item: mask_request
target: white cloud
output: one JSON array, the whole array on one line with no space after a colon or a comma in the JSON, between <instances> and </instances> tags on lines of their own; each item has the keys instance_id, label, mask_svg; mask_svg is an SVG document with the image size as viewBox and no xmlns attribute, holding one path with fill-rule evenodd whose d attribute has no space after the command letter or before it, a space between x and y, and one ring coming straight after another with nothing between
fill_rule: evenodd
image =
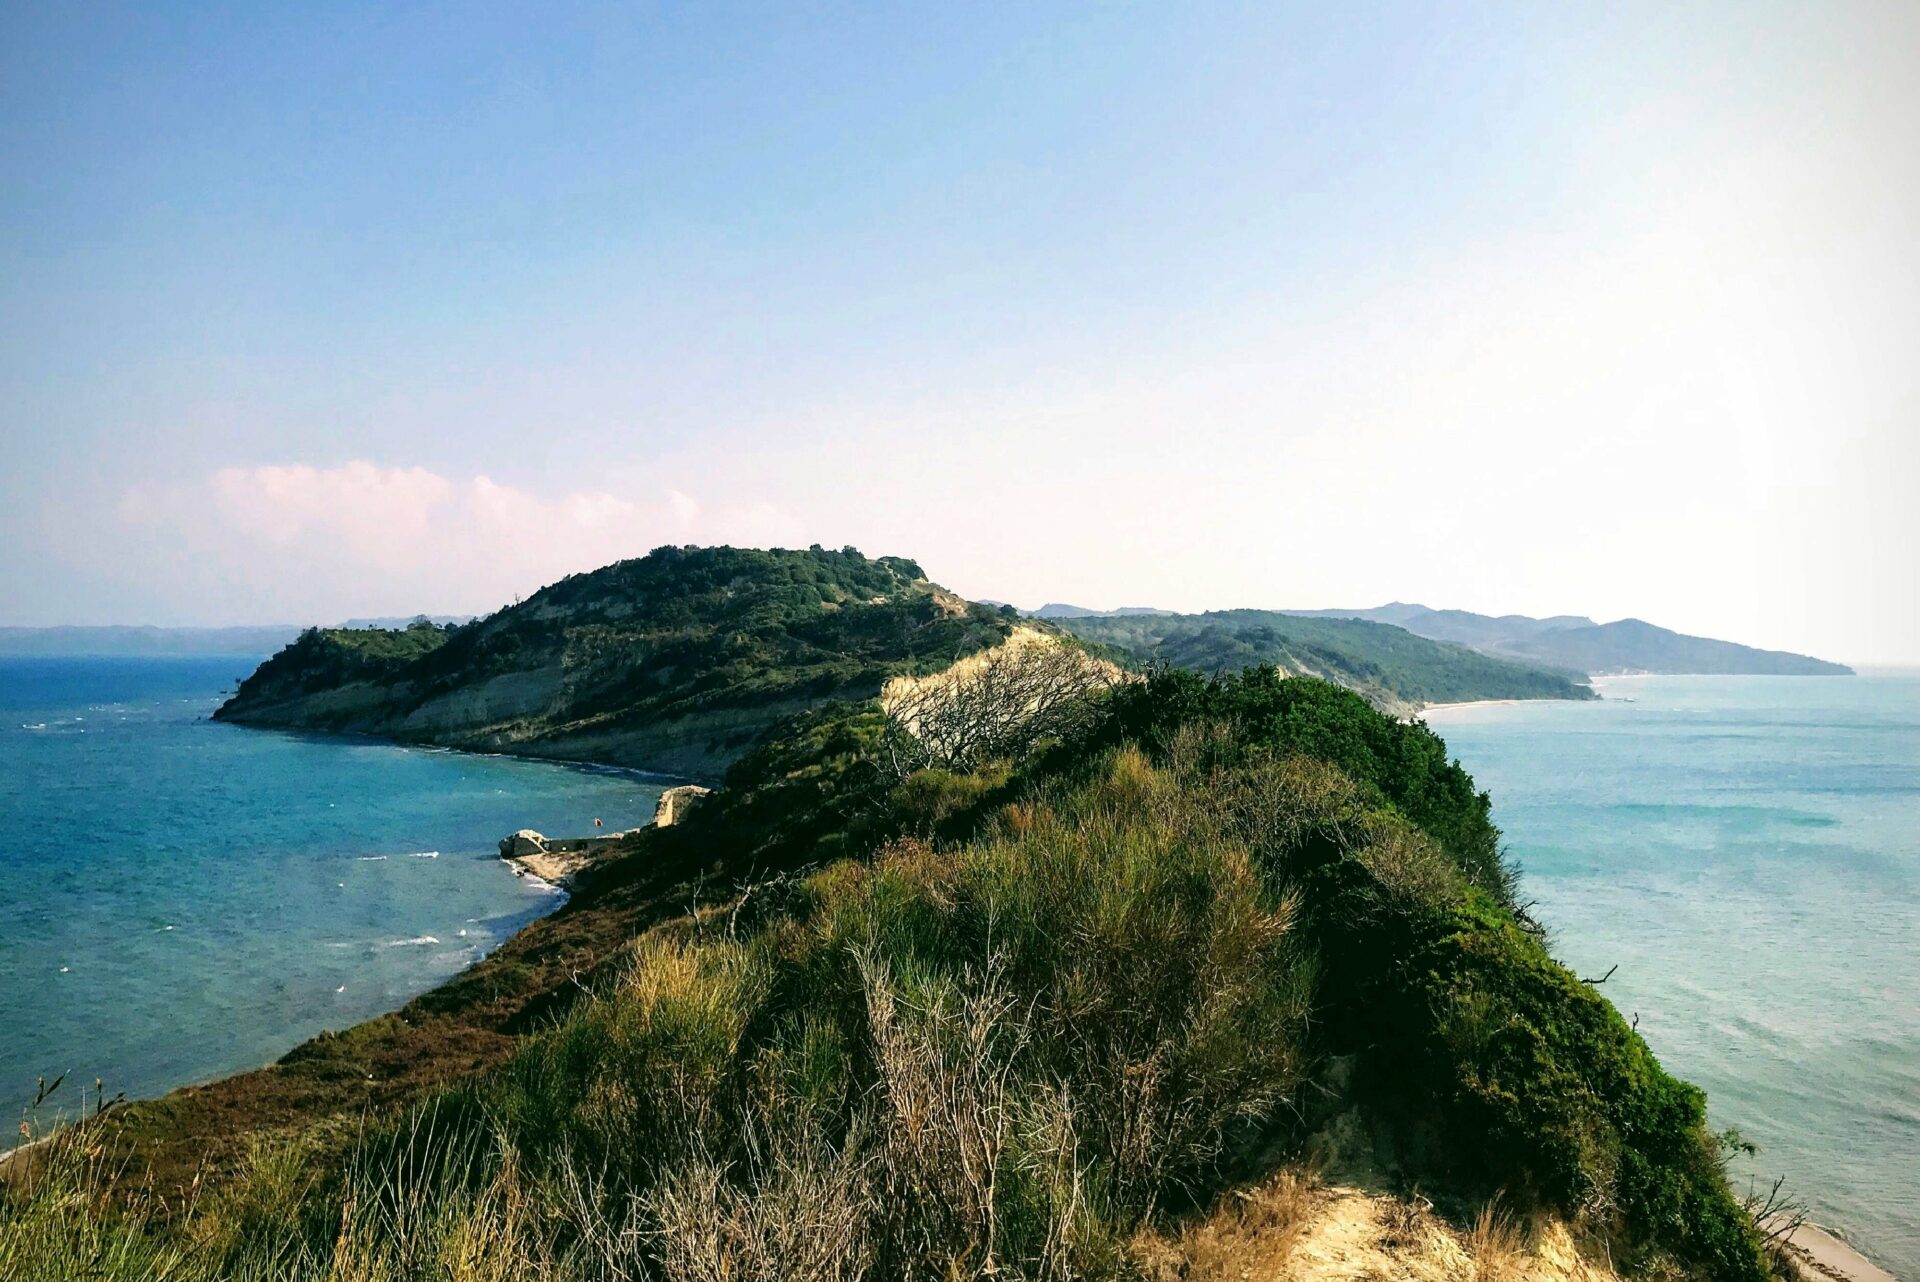
<instances>
[{"instance_id":1,"label":"white cloud","mask_svg":"<svg viewBox=\"0 0 1920 1282\"><path fill-rule=\"evenodd\" d=\"M418 467L389 467L358 460L327 468L304 464L227 467L187 484L142 483L126 491L115 514L130 535L124 566L135 577L165 570L170 584L238 619L324 620L347 614L485 611L571 573L642 554L658 545L725 538L710 532L731 520L748 529L767 530L785 524L778 511L712 512L677 488L631 496L596 489L542 496L483 476L452 478ZM182 566L198 583L179 583Z\"/></svg>"}]
</instances>

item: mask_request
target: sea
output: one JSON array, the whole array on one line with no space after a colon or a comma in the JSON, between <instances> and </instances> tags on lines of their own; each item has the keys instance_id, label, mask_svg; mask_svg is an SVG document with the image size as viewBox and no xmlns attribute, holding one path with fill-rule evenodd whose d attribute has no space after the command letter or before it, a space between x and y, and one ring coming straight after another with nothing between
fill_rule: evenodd
<instances>
[{"instance_id":1,"label":"sea","mask_svg":"<svg viewBox=\"0 0 1920 1282\"><path fill-rule=\"evenodd\" d=\"M207 718L262 655L219 658L0 658L0 1106L10 1135L44 1084L60 1083L31 1118L43 1124L95 1108L98 1096L140 1098L269 1063L307 1038L388 1012L472 964L522 926L565 902L557 889L515 871L498 857L498 839L525 826L553 835L580 835L647 823L666 780L630 772L233 726Z\"/></svg>"},{"instance_id":2,"label":"sea","mask_svg":"<svg viewBox=\"0 0 1920 1282\"><path fill-rule=\"evenodd\" d=\"M1665 1066L1707 1090L1712 1125L1737 1128L1759 1151L1735 1167L1738 1188L1767 1190L1778 1176L1819 1222L1901 1278L1920 1279L1920 672L1847 677L1636 677L1598 680L1601 703L1521 703L1430 710L1427 721L1493 800L1494 812L1558 958L1600 987L1646 1038Z\"/></svg>"}]
</instances>

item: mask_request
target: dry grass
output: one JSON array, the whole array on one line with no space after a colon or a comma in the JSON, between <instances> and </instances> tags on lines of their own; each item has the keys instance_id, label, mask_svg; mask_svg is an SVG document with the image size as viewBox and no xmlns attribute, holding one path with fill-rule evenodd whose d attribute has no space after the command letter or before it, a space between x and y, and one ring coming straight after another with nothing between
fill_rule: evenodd
<instances>
[{"instance_id":1,"label":"dry grass","mask_svg":"<svg viewBox=\"0 0 1920 1282\"><path fill-rule=\"evenodd\" d=\"M1303 1170L1283 1170L1255 1188L1230 1193L1206 1218L1180 1227L1173 1235L1151 1230L1138 1235L1130 1246L1142 1274L1151 1282L1225 1282L1229 1279L1286 1277L1288 1264L1325 1198L1312 1176Z\"/></svg>"},{"instance_id":2,"label":"dry grass","mask_svg":"<svg viewBox=\"0 0 1920 1282\"><path fill-rule=\"evenodd\" d=\"M1464 1244L1474 1266L1469 1282L1524 1282L1535 1263L1528 1235L1514 1219L1502 1211L1496 1199L1484 1205L1466 1235Z\"/></svg>"},{"instance_id":3,"label":"dry grass","mask_svg":"<svg viewBox=\"0 0 1920 1282\"><path fill-rule=\"evenodd\" d=\"M1229 1195L1206 1215L1171 1232L1143 1231L1129 1245L1137 1271L1150 1282L1619 1282L1615 1274L1581 1255L1564 1226L1549 1220L1529 1229L1490 1203L1464 1230L1444 1222L1418 1194L1398 1197L1369 1193L1349 1186L1321 1185L1309 1172L1296 1168L1281 1171L1256 1187Z\"/></svg>"}]
</instances>

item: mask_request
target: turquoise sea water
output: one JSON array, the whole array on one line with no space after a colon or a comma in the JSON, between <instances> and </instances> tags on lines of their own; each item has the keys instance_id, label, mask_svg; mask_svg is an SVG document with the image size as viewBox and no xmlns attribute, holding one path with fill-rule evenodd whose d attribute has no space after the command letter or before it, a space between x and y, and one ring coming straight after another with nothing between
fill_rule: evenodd
<instances>
[{"instance_id":1,"label":"turquoise sea water","mask_svg":"<svg viewBox=\"0 0 1920 1282\"><path fill-rule=\"evenodd\" d=\"M1920 675L1849 678L1651 677L1600 681L1602 704L1522 704L1435 710L1428 721L1493 799L1496 819L1525 870L1524 887L1563 961L1590 978L1618 967L1602 989L1638 1026L1668 1068L1706 1088L1714 1124L1737 1127L1761 1147L1751 1177L1785 1176L1813 1213L1902 1278L1920 1279Z\"/></svg>"},{"instance_id":2,"label":"turquoise sea water","mask_svg":"<svg viewBox=\"0 0 1920 1282\"><path fill-rule=\"evenodd\" d=\"M325 1028L340 1028L392 1009L470 964L529 920L559 905L557 892L500 862L494 843L520 826L562 835L633 826L650 820L660 783L628 773L235 727L203 720L258 658L0 660L0 1107L16 1118L41 1078L71 1073L54 1104L71 1115L96 1078L133 1098L263 1064Z\"/></svg>"}]
</instances>

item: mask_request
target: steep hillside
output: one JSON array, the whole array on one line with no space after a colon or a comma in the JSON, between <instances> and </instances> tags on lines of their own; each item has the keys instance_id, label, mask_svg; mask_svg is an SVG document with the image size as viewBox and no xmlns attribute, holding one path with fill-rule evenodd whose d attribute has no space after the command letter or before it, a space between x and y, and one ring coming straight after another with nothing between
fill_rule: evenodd
<instances>
[{"instance_id":1,"label":"steep hillside","mask_svg":"<svg viewBox=\"0 0 1920 1282\"><path fill-rule=\"evenodd\" d=\"M1080 716L1035 725L968 769L901 768L889 745L914 731L875 702L827 704L774 729L686 821L629 836L560 912L399 1014L313 1040L270 1068L89 1118L0 1189L0 1260L41 1264L31 1277L112 1276L190 1282L416 1278L605 1280L972 1278L1084 1279L1605 1277L1601 1261L1629 1276L1692 1282L1770 1282L1767 1242L1729 1186L1701 1092L1671 1077L1600 989L1556 963L1515 895L1488 799L1426 726L1384 717L1351 692L1263 668L1212 681L1179 670L1091 689ZM960 716L993 712L985 664L946 688ZM1365 1188L1316 1188L1302 1169L1363 1173ZM1011 647L1030 662L1058 647Z\"/></svg>"},{"instance_id":2,"label":"steep hillside","mask_svg":"<svg viewBox=\"0 0 1920 1282\"><path fill-rule=\"evenodd\" d=\"M1687 635L1631 618L1601 625L1584 616L1531 617L1522 615L1489 616L1461 610L1435 610L1418 604L1394 603L1368 610L1287 611L1296 617L1354 619L1393 624L1424 637L1464 645L1488 653L1591 674L1638 672L1681 674L1850 675L1852 670L1843 665L1792 653L1759 649L1731 642Z\"/></svg>"},{"instance_id":3,"label":"steep hillside","mask_svg":"<svg viewBox=\"0 0 1920 1282\"><path fill-rule=\"evenodd\" d=\"M916 563L900 558L869 559L854 551L669 548L558 582L485 619L447 630L423 624L403 630L311 630L259 668L215 716L245 724L364 733L461 748L596 760L699 776L717 774L775 719L831 698L872 698L891 675L936 670L1000 640L1012 627L1005 613L963 601L928 581Z\"/></svg>"},{"instance_id":4,"label":"steep hillside","mask_svg":"<svg viewBox=\"0 0 1920 1282\"><path fill-rule=\"evenodd\" d=\"M1190 615L1063 617L1053 622L1086 641L1109 645L1146 661L1161 661L1202 672L1236 671L1257 664L1273 664L1291 673L1321 677L1359 691L1381 709L1402 714L1431 703L1523 698L1591 699L1593 692L1570 675L1427 639L1395 626L1357 619L1305 617L1253 609Z\"/></svg>"}]
</instances>

